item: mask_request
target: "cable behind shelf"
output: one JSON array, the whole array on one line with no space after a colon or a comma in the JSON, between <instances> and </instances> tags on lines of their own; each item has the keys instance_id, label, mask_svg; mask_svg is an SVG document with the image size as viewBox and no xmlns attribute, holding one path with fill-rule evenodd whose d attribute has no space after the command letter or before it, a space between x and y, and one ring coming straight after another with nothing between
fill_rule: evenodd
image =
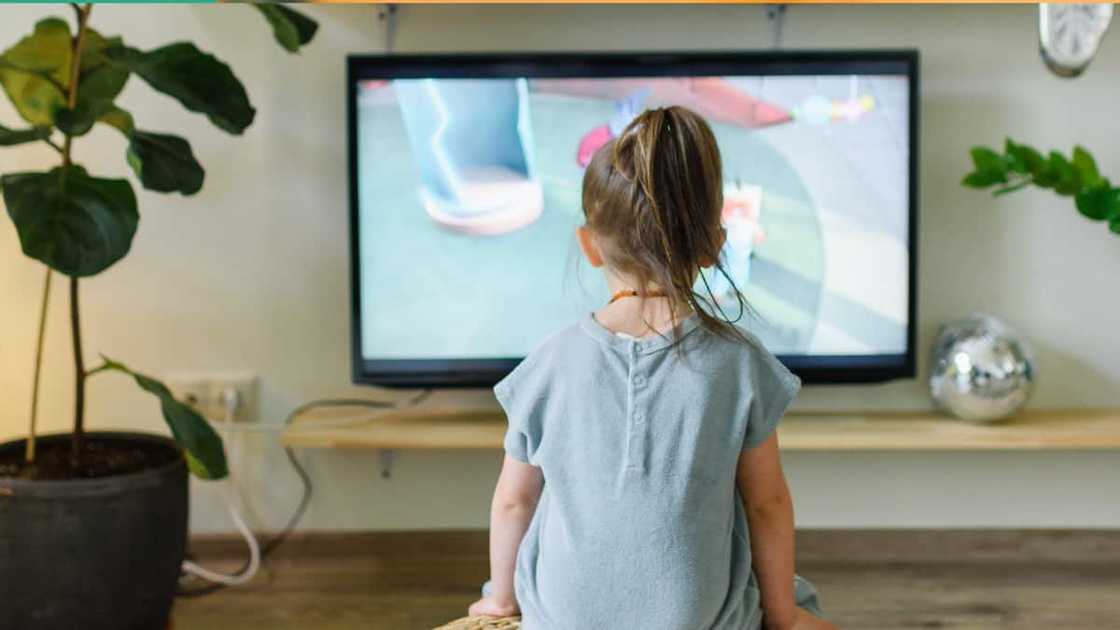
<instances>
[{"instance_id":1,"label":"cable behind shelf","mask_svg":"<svg viewBox=\"0 0 1120 630\"><path fill-rule=\"evenodd\" d=\"M265 559L279 547L294 532L307 509L313 494L312 480L291 447L284 447L286 457L299 478L303 489L299 503L283 529L264 544L260 544L235 508L236 498L236 488L231 479L227 479L227 500L230 513L235 525L246 540L249 547L249 557L235 573L227 575L207 570L190 560L184 561L184 571L212 583L205 586L180 590L177 595L181 597L197 597L216 592L228 586L246 583L254 576ZM299 416L313 409L329 407L355 407L371 409L386 409L410 407L419 404L431 394L432 389L425 389L413 397L400 403L356 398L336 398L315 400L301 405L291 412L277 429L282 430L290 425ZM245 427L231 428L228 423L223 423L235 447L237 443L236 435L244 431ZM253 430L267 431L275 430L271 427ZM233 416L227 412L227 418Z\"/></svg>"}]
</instances>

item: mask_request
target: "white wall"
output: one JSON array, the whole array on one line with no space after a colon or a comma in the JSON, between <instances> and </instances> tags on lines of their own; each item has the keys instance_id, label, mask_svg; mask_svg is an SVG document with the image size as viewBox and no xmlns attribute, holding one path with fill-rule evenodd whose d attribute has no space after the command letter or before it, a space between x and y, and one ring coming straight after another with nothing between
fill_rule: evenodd
<instances>
[{"instance_id":1,"label":"white wall","mask_svg":"<svg viewBox=\"0 0 1120 630\"><path fill-rule=\"evenodd\" d=\"M130 258L83 286L87 355L103 352L153 373L251 368L261 376L264 417L274 423L302 400L340 394L380 395L348 386L345 134L343 56L350 52L378 52L384 44L373 7L305 7L323 26L313 46L294 58L277 49L260 18L247 6L96 6L93 25L142 48L187 38L228 61L243 80L260 112L244 138L231 138L133 79L122 98L141 126L187 135L207 172L206 188L194 199L140 192L142 222ZM787 14L787 47L919 47L923 55L920 282L922 360L938 323L980 308L1002 316L1035 342L1041 369L1034 407L1120 407L1119 238L1076 215L1070 203L1042 192L1026 192L997 201L958 186L970 144L1001 142L1005 134L1066 151L1077 141L1095 150L1103 169L1120 178L1120 124L1115 116L1120 78L1120 33L1113 33L1087 76L1072 82L1052 77L1037 59L1035 8L1026 6L796 6ZM1000 527L1119 527L1120 511L1116 493L1120 453L879 453L789 454L786 459L801 526ZM694 6L463 7L404 6L399 17L399 50L745 48L766 46L770 36L762 7ZM419 528L484 526L499 454L401 454L392 480L379 480L375 454L362 452L308 452L303 454L316 481L316 497L304 525L310 528ZM0 437L18 437L25 428L41 267L23 257L8 220L0 220ZM260 526L278 527L296 500L298 487L272 435L253 434L233 463L248 490L252 519ZM50 321L42 424L64 430L71 408L64 282L56 282ZM90 389L89 413L93 427L162 428L156 405L119 377L96 378ZM923 379L877 386L808 388L798 403L804 408L926 408L928 403ZM98 174L127 176L123 142L115 133L100 129L78 143L77 157ZM10 45L52 8L8 5L0 9L0 44ZM228 529L215 488L196 484L193 521L196 531ZM0 172L45 167L53 158L49 149L0 149ZM18 120L6 102L0 105L0 123L14 125Z\"/></svg>"}]
</instances>

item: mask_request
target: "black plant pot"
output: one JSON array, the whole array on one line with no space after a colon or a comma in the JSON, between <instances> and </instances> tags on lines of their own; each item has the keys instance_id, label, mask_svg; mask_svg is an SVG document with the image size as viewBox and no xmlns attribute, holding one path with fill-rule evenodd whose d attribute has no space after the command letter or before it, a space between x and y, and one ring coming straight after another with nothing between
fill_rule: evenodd
<instances>
[{"instance_id":1,"label":"black plant pot","mask_svg":"<svg viewBox=\"0 0 1120 630\"><path fill-rule=\"evenodd\" d=\"M170 464L131 474L103 478L58 481L0 480L0 628L7 630L163 630L167 625L186 544L188 507L187 469L177 444L160 436L129 433L89 433L89 437L145 448L169 449L175 451ZM14 449L24 450L24 440L0 444L0 453ZM41 437L39 444L71 439L66 434Z\"/></svg>"}]
</instances>

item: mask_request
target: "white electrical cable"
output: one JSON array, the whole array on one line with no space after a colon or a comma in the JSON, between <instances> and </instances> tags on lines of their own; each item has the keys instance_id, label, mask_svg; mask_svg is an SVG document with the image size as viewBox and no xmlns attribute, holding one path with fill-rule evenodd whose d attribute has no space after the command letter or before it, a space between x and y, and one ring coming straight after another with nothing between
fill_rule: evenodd
<instances>
[{"instance_id":1,"label":"white electrical cable","mask_svg":"<svg viewBox=\"0 0 1120 630\"><path fill-rule=\"evenodd\" d=\"M228 476L223 482L228 511L235 526L244 538L249 547L250 559L247 567L240 573L231 575L215 572L202 567L188 560L183 561L181 570L208 581L228 585L241 585L253 579L259 570L261 562L261 555L259 543L251 530L247 525L237 509L237 491L231 466ZM221 394L224 411L223 421L219 431L225 441L227 439L236 462L239 443L236 436L241 432L228 430L238 407L241 403L237 390L229 388Z\"/></svg>"},{"instance_id":2,"label":"white electrical cable","mask_svg":"<svg viewBox=\"0 0 1120 630\"><path fill-rule=\"evenodd\" d=\"M243 584L252 579L259 570L264 555L276 548L295 527L303 513L311 496L310 478L295 458L291 448L286 448L287 456L305 484L305 492L300 504L292 518L278 537L273 538L263 549L236 509L236 487L233 481L232 469L226 480L227 502L231 518L250 548L250 557L238 574L228 575L210 571L190 561L184 561L182 567L183 571L212 582L210 586L179 592L180 596L195 596L208 594L225 586ZM231 422L241 401L236 390L229 389L223 392L224 417L219 430L234 451L234 461L239 461L235 453L240 444L236 438L238 434L249 432L261 433L282 431L290 427L294 419L308 410L321 407L360 407L385 410L415 406L427 398L433 390L424 390L405 401L387 402L347 398L322 399L303 404L289 414L282 425L270 425L248 426ZM371 422L377 418L361 418L361 424ZM352 420L337 426L351 426L355 424ZM314 422L316 426L337 424Z\"/></svg>"}]
</instances>

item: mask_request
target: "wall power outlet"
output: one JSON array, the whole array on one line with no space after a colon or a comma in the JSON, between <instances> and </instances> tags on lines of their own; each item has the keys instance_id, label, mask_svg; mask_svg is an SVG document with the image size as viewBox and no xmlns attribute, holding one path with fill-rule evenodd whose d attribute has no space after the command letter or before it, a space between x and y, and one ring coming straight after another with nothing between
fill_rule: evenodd
<instances>
[{"instance_id":1,"label":"wall power outlet","mask_svg":"<svg viewBox=\"0 0 1120 630\"><path fill-rule=\"evenodd\" d=\"M165 381L174 396L179 400L188 404L212 422L223 422L226 417L226 401L229 396L236 403L230 420L236 422L256 422L259 418L259 390L257 374L250 372L208 372L204 373L173 373L166 376Z\"/></svg>"}]
</instances>

